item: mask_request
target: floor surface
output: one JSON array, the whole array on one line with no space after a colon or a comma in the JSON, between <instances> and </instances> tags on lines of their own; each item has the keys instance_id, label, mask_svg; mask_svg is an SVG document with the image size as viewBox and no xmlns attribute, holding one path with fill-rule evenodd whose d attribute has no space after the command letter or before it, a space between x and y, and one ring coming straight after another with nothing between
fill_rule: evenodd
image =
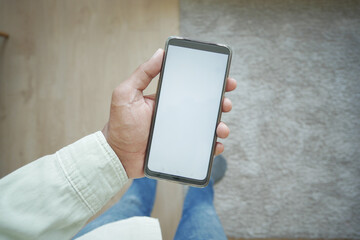
<instances>
[{"instance_id":1,"label":"floor surface","mask_svg":"<svg viewBox=\"0 0 360 240\"><path fill-rule=\"evenodd\" d=\"M229 137L223 141L225 148L224 156L228 159L228 170L224 179L215 189L215 206L228 236L247 238L360 238L360 84L360 1L325 1L231 0L227 1L217 0L182 0L180 6L180 31L182 35L192 38L227 44L234 49L230 75L238 80L237 90L227 95L233 102L232 113L222 115L222 120L229 125L231 132Z\"/></svg>"},{"instance_id":2,"label":"floor surface","mask_svg":"<svg viewBox=\"0 0 360 240\"><path fill-rule=\"evenodd\" d=\"M112 90L122 81L126 79L137 66L149 58L159 47L163 48L168 36L179 34L179 5L177 0L135 1L131 0L111 1L81 0L77 1L17 0L0 0L0 31L7 32L10 36L6 41L0 37L0 177L44 155L52 153L86 135L102 129L109 116L109 107ZM180 217L182 202L182 186L161 182L159 186L153 215L160 219L164 239L172 239ZM150 93L155 92L156 80L145 92ZM120 197L121 193L112 200L115 201Z\"/></svg>"}]
</instances>

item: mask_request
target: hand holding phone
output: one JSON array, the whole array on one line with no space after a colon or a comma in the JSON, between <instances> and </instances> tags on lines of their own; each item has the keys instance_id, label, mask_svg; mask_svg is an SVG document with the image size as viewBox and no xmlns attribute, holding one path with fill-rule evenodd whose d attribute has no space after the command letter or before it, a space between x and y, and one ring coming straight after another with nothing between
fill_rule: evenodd
<instances>
[{"instance_id":1,"label":"hand holding phone","mask_svg":"<svg viewBox=\"0 0 360 240\"><path fill-rule=\"evenodd\" d=\"M148 85L152 79L158 75L161 69L165 50L159 49L148 61L140 65L128 79L122 82L119 86L115 88L112 95L110 111L110 117L102 131L108 142L120 160L126 171L129 178L139 178L144 176L144 162L152 117L155 104L155 100L154 96L144 96L143 91ZM220 123L217 128L217 136L221 138L226 138L229 130L225 124ZM227 78L226 91L233 91L236 87L236 81L231 78ZM231 110L231 103L229 99L224 98L223 103L223 112L227 112ZM224 149L222 143L217 143L215 150L216 154L220 154Z\"/></svg>"}]
</instances>

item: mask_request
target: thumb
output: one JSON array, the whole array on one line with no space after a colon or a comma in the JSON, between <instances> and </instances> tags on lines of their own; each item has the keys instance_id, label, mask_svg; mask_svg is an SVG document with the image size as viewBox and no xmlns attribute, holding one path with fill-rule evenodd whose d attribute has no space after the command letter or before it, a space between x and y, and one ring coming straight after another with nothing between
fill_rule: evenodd
<instances>
[{"instance_id":1,"label":"thumb","mask_svg":"<svg viewBox=\"0 0 360 240\"><path fill-rule=\"evenodd\" d=\"M160 49L158 49L150 59L146 62L140 65L131 76L129 80L130 80L131 85L136 89L142 91L148 86L151 80L159 74L161 67L164 54L164 50Z\"/></svg>"}]
</instances>

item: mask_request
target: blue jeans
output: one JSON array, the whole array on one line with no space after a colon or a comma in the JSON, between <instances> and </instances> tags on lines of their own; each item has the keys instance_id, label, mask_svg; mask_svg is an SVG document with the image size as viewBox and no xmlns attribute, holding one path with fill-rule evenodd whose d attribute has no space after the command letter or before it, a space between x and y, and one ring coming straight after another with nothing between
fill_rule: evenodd
<instances>
[{"instance_id":1,"label":"blue jeans","mask_svg":"<svg viewBox=\"0 0 360 240\"><path fill-rule=\"evenodd\" d=\"M189 187L189 189L184 202L182 217L178 226L174 239L227 239L222 226L214 208L213 201L214 196L213 185L212 179L206 188L199 188ZM142 178L140 179L135 179L128 190L117 203L97 218L85 226L74 238L76 238L96 228L108 223L136 216L150 216L154 205L157 181L147 178Z\"/></svg>"}]
</instances>

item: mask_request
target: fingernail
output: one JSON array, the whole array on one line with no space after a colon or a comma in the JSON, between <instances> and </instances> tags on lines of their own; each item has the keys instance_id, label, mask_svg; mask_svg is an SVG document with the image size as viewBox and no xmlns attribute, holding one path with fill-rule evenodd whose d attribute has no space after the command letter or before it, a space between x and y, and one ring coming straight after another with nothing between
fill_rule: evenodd
<instances>
[{"instance_id":1,"label":"fingernail","mask_svg":"<svg viewBox=\"0 0 360 240\"><path fill-rule=\"evenodd\" d=\"M153 58L157 57L162 51L162 50L160 47L154 54L152 57Z\"/></svg>"}]
</instances>

